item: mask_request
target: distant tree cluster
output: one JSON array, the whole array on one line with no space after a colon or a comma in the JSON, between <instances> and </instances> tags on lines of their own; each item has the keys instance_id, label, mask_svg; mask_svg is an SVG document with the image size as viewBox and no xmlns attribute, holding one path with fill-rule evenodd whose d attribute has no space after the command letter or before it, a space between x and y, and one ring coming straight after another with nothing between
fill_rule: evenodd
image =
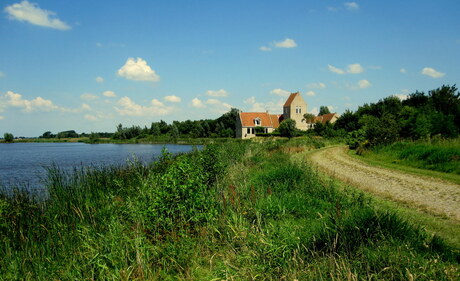
<instances>
[{"instance_id":1,"label":"distant tree cluster","mask_svg":"<svg viewBox=\"0 0 460 281\"><path fill-rule=\"evenodd\" d=\"M142 128L139 126L123 127L123 125L119 124L116 131L113 135L114 139L126 140L136 138L146 138L150 136L168 136L173 139L176 139L180 137L201 138L216 137L235 137L236 118L238 113L238 109L232 108L231 110L214 120L209 119L192 121L191 120L181 121L173 121L170 125L161 119L159 122L152 122L150 128L146 127Z\"/></svg>"}]
</instances>

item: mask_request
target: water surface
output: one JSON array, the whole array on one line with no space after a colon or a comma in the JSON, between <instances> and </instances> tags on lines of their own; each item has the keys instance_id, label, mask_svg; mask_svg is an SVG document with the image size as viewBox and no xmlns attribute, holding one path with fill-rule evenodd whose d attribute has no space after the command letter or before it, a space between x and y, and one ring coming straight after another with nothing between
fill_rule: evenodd
<instances>
[{"instance_id":1,"label":"water surface","mask_svg":"<svg viewBox=\"0 0 460 281\"><path fill-rule=\"evenodd\" d=\"M194 146L186 145L175 145L123 144L95 144L73 143L0 143L0 185L9 187L23 187L32 192L38 190L43 189L43 180L46 175L46 168L55 165L64 170L69 171L82 166L94 166L99 167L113 165L123 165L135 159L144 163L152 162L160 155L164 146L170 153L190 152Z\"/></svg>"}]
</instances>

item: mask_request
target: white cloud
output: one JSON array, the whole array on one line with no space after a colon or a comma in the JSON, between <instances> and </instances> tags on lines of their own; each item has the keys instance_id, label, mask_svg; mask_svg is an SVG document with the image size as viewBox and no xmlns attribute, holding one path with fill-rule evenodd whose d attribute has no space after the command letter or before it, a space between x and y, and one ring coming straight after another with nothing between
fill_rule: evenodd
<instances>
[{"instance_id":1,"label":"white cloud","mask_svg":"<svg viewBox=\"0 0 460 281\"><path fill-rule=\"evenodd\" d=\"M103 94L103 96L111 98L114 98L118 96L114 93L116 92L111 91L107 90L109 91L105 91L101 94Z\"/></svg>"},{"instance_id":2,"label":"white cloud","mask_svg":"<svg viewBox=\"0 0 460 281\"><path fill-rule=\"evenodd\" d=\"M56 17L56 13L54 12L42 9L35 3L31 3L27 1L23 1L20 3L12 4L12 5L5 7L4 11L8 14L9 18L13 20L24 21L31 23L31 24L61 30L67 30L71 28L70 26Z\"/></svg>"},{"instance_id":3,"label":"white cloud","mask_svg":"<svg viewBox=\"0 0 460 281\"><path fill-rule=\"evenodd\" d=\"M6 77L5 76L5 74L4 73L0 71L0 78Z\"/></svg>"},{"instance_id":4,"label":"white cloud","mask_svg":"<svg viewBox=\"0 0 460 281\"><path fill-rule=\"evenodd\" d=\"M103 83L104 82L104 78L99 76L100 77L97 77L96 76L95 81L99 83Z\"/></svg>"},{"instance_id":5,"label":"white cloud","mask_svg":"<svg viewBox=\"0 0 460 281\"><path fill-rule=\"evenodd\" d=\"M94 122L98 121L102 119L113 119L113 118L112 114L107 114L100 112L98 112L94 114L85 114L84 117L86 119Z\"/></svg>"},{"instance_id":6,"label":"white cloud","mask_svg":"<svg viewBox=\"0 0 460 281\"><path fill-rule=\"evenodd\" d=\"M355 2L345 2L344 4L347 9L350 10L357 10L359 9L359 5Z\"/></svg>"},{"instance_id":7,"label":"white cloud","mask_svg":"<svg viewBox=\"0 0 460 281\"><path fill-rule=\"evenodd\" d=\"M40 97L30 100L23 99L21 94L16 93L9 91L5 94L5 98L7 99L6 106L17 107L22 108L23 111L29 113L35 111L51 111L59 109L59 107L53 104L52 100L47 100Z\"/></svg>"},{"instance_id":8,"label":"white cloud","mask_svg":"<svg viewBox=\"0 0 460 281\"><path fill-rule=\"evenodd\" d=\"M444 76L446 74L441 72L440 72L434 69L429 67L424 67L421 73L424 75L429 76L433 78L439 78Z\"/></svg>"},{"instance_id":9,"label":"white cloud","mask_svg":"<svg viewBox=\"0 0 460 281\"><path fill-rule=\"evenodd\" d=\"M397 97L398 98L402 101L407 99L408 97L408 95L402 94L394 94L393 96Z\"/></svg>"},{"instance_id":10,"label":"white cloud","mask_svg":"<svg viewBox=\"0 0 460 281\"><path fill-rule=\"evenodd\" d=\"M85 113L84 118L91 121L96 121L99 119L94 115L90 114L86 114Z\"/></svg>"},{"instance_id":11,"label":"white cloud","mask_svg":"<svg viewBox=\"0 0 460 281\"><path fill-rule=\"evenodd\" d=\"M117 102L118 106L114 108L120 115L125 116L162 116L170 114L174 108L165 106L164 104L156 99L152 99L149 106L144 106L137 104L128 97L124 96Z\"/></svg>"},{"instance_id":12,"label":"white cloud","mask_svg":"<svg viewBox=\"0 0 460 281\"><path fill-rule=\"evenodd\" d=\"M274 46L278 48L292 48L297 47L297 45L296 43L293 39L287 38L283 41L278 42L274 42Z\"/></svg>"},{"instance_id":13,"label":"white cloud","mask_svg":"<svg viewBox=\"0 0 460 281\"><path fill-rule=\"evenodd\" d=\"M155 72L147 63L146 61L139 57L136 59L132 58L128 58L124 66L123 66L117 71L118 76L120 76L130 80L141 81L149 81L156 82L160 80L160 77Z\"/></svg>"},{"instance_id":14,"label":"white cloud","mask_svg":"<svg viewBox=\"0 0 460 281\"><path fill-rule=\"evenodd\" d=\"M317 94L313 91L309 91L305 94L308 96L314 96Z\"/></svg>"},{"instance_id":15,"label":"white cloud","mask_svg":"<svg viewBox=\"0 0 460 281\"><path fill-rule=\"evenodd\" d=\"M207 93L207 95L214 97L224 97L228 96L228 93L223 89L221 89L216 91L212 90L208 90Z\"/></svg>"},{"instance_id":16,"label":"white cloud","mask_svg":"<svg viewBox=\"0 0 460 281\"><path fill-rule=\"evenodd\" d=\"M243 101L245 104L253 104L257 101L256 100L254 96L252 96Z\"/></svg>"},{"instance_id":17,"label":"white cloud","mask_svg":"<svg viewBox=\"0 0 460 281\"><path fill-rule=\"evenodd\" d=\"M177 103L181 101L181 98L177 96L173 95L169 96L165 96L163 99L168 102Z\"/></svg>"},{"instance_id":18,"label":"white cloud","mask_svg":"<svg viewBox=\"0 0 460 281\"><path fill-rule=\"evenodd\" d=\"M80 98L84 100L94 100L99 98L99 97L90 93L85 93L81 95Z\"/></svg>"},{"instance_id":19,"label":"white cloud","mask_svg":"<svg viewBox=\"0 0 460 281\"><path fill-rule=\"evenodd\" d=\"M202 108L206 107L204 103L199 99L198 98L194 98L192 101L192 107L198 108Z\"/></svg>"},{"instance_id":20,"label":"white cloud","mask_svg":"<svg viewBox=\"0 0 460 281\"><path fill-rule=\"evenodd\" d=\"M349 74L358 74L363 72L364 70L364 68L359 64L349 64L346 71L342 69L335 67L329 64L328 65L329 72L330 71L340 75L348 73Z\"/></svg>"},{"instance_id":21,"label":"white cloud","mask_svg":"<svg viewBox=\"0 0 460 281\"><path fill-rule=\"evenodd\" d=\"M0 116L0 120L3 120L5 117L4 116Z\"/></svg>"},{"instance_id":22,"label":"white cloud","mask_svg":"<svg viewBox=\"0 0 460 281\"><path fill-rule=\"evenodd\" d=\"M271 51L272 49L270 47L262 46L259 48L259 50L264 51Z\"/></svg>"},{"instance_id":23,"label":"white cloud","mask_svg":"<svg viewBox=\"0 0 460 281\"><path fill-rule=\"evenodd\" d=\"M329 71L336 73L337 74L341 74L339 75L345 74L345 71L341 70L343 69L340 69L328 64L328 67Z\"/></svg>"},{"instance_id":24,"label":"white cloud","mask_svg":"<svg viewBox=\"0 0 460 281\"><path fill-rule=\"evenodd\" d=\"M328 11L333 12L337 12L338 10L338 8L337 7L329 6L327 8Z\"/></svg>"},{"instance_id":25,"label":"white cloud","mask_svg":"<svg viewBox=\"0 0 460 281\"><path fill-rule=\"evenodd\" d=\"M309 112L314 115L315 115L315 116L319 114L319 111L317 107L316 107L312 108L313 109Z\"/></svg>"},{"instance_id":26,"label":"white cloud","mask_svg":"<svg viewBox=\"0 0 460 281\"><path fill-rule=\"evenodd\" d=\"M209 108L210 111L222 114L227 112L233 107L229 104L221 101L217 99L209 99L204 102L197 98L194 98L192 101L191 106L195 108Z\"/></svg>"},{"instance_id":27,"label":"white cloud","mask_svg":"<svg viewBox=\"0 0 460 281\"><path fill-rule=\"evenodd\" d=\"M401 68L400 71L401 73L405 73L408 71L404 68Z\"/></svg>"},{"instance_id":28,"label":"white cloud","mask_svg":"<svg viewBox=\"0 0 460 281\"><path fill-rule=\"evenodd\" d=\"M347 73L354 74L358 74L363 72L364 71L363 67L359 64L350 64L347 69Z\"/></svg>"},{"instance_id":29,"label":"white cloud","mask_svg":"<svg viewBox=\"0 0 460 281\"><path fill-rule=\"evenodd\" d=\"M291 93L288 91L278 88L276 89L274 89L269 92L272 94L274 94L281 97L288 97Z\"/></svg>"},{"instance_id":30,"label":"white cloud","mask_svg":"<svg viewBox=\"0 0 460 281\"><path fill-rule=\"evenodd\" d=\"M327 107L331 113L334 111L334 107L329 105L328 107L327 105Z\"/></svg>"},{"instance_id":31,"label":"white cloud","mask_svg":"<svg viewBox=\"0 0 460 281\"><path fill-rule=\"evenodd\" d=\"M319 82L321 83L311 83L307 85L308 88L315 89L321 89L326 88L326 84Z\"/></svg>"},{"instance_id":32,"label":"white cloud","mask_svg":"<svg viewBox=\"0 0 460 281\"><path fill-rule=\"evenodd\" d=\"M227 112L233 107L229 104L216 99L208 99L205 103L210 106L211 110L211 111L222 114Z\"/></svg>"},{"instance_id":33,"label":"white cloud","mask_svg":"<svg viewBox=\"0 0 460 281\"><path fill-rule=\"evenodd\" d=\"M245 100L243 102L252 106L249 109L250 112L264 112L268 110L271 113L276 113L282 111L283 106L285 101L284 97L277 100L279 101L270 101L266 103L261 102L257 102L254 96L251 96L251 97Z\"/></svg>"},{"instance_id":34,"label":"white cloud","mask_svg":"<svg viewBox=\"0 0 460 281\"><path fill-rule=\"evenodd\" d=\"M358 83L359 88L363 89L372 86L372 84L367 80L360 80Z\"/></svg>"}]
</instances>

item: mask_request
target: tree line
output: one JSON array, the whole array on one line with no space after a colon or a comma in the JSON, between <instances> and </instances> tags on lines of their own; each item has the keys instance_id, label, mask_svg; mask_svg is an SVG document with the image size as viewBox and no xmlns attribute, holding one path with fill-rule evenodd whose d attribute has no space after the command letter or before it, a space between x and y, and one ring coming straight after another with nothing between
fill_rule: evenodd
<instances>
[{"instance_id":1,"label":"tree line","mask_svg":"<svg viewBox=\"0 0 460 281\"><path fill-rule=\"evenodd\" d=\"M380 144L389 144L401 139L427 139L437 135L446 138L453 138L458 137L460 130L460 94L455 86L443 85L442 87L428 91L428 93L416 91L403 100L395 96L390 96L373 103L361 105L355 112L348 110L343 113L334 124L325 124L317 123L313 130L316 134L324 136L345 136L351 148L355 148L359 146L374 146Z\"/></svg>"}]
</instances>

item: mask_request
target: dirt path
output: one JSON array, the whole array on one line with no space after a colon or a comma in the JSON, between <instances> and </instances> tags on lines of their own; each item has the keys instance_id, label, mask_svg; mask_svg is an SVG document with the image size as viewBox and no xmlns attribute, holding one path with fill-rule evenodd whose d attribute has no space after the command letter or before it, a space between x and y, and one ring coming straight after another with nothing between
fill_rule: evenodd
<instances>
[{"instance_id":1,"label":"dirt path","mask_svg":"<svg viewBox=\"0 0 460 281\"><path fill-rule=\"evenodd\" d=\"M369 165L352 157L347 154L347 149L343 147L333 147L315 152L308 156L319 169L345 182L362 189L396 201L403 202L423 210L431 212L436 214L445 215L454 220L460 221L460 185L428 177L424 177Z\"/></svg>"}]
</instances>

